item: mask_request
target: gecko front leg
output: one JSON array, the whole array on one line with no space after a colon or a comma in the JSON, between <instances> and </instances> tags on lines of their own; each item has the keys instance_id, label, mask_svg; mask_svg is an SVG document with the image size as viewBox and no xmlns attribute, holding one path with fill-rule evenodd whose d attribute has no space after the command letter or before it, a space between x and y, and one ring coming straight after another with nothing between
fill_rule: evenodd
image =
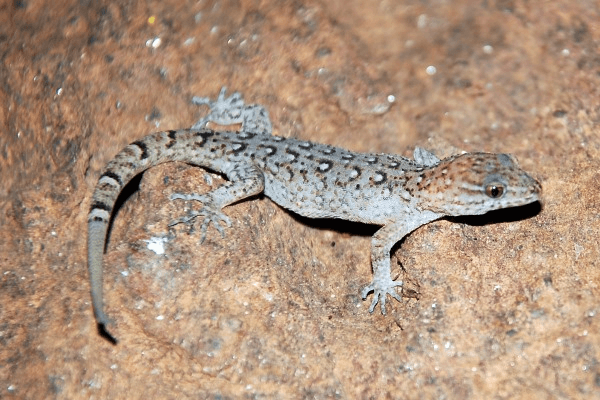
<instances>
[{"instance_id":1,"label":"gecko front leg","mask_svg":"<svg viewBox=\"0 0 600 400\"><path fill-rule=\"evenodd\" d=\"M398 301L402 301L402 296L396 291L396 287L400 287L404 284L401 280L394 281L391 276L390 255L392 247L405 236L417 228L440 217L440 215L432 212L425 212L405 218L403 221L393 222L380 228L374 235L372 239L371 250L371 260L373 272L373 279L370 284L363 288L361 295L364 301L370 292L373 292L373 299L369 308L369 312L373 312L379 302L383 316L386 314L386 298L388 294Z\"/></svg>"}]
</instances>

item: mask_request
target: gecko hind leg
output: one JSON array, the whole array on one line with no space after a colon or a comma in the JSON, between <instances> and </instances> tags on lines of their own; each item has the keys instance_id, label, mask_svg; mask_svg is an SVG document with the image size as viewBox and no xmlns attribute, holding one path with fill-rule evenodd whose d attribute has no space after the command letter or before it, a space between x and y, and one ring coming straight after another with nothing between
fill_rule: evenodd
<instances>
[{"instance_id":1,"label":"gecko hind leg","mask_svg":"<svg viewBox=\"0 0 600 400\"><path fill-rule=\"evenodd\" d=\"M172 221L168 226L172 226L182 223L191 225L196 217L203 217L201 228L201 242L204 241L209 224L212 222L224 238L225 232L223 228L223 223L231 228L231 220L221 211L224 207L252 196L263 192L264 188L264 176L261 170L252 164L240 164L234 166L223 172L230 181L223 185L204 194L193 194L173 193L170 197L171 200L176 200L197 201L203 204L199 210L192 210L185 216Z\"/></svg>"},{"instance_id":2,"label":"gecko hind leg","mask_svg":"<svg viewBox=\"0 0 600 400\"><path fill-rule=\"evenodd\" d=\"M170 222L167 226L174 226L178 224L183 223L191 226L197 217L203 217L200 231L201 233L200 243L203 243L206 237L208 227L212 221L212 223L224 239L225 235L225 231L222 224L223 222L227 227L231 227L232 223L228 216L223 213L219 208L214 206L214 202L210 194L199 195L197 194L187 194L175 193L170 196L171 201L179 199L184 200L193 200L201 202L204 205L198 210L190 210L187 215L176 219Z\"/></svg>"},{"instance_id":3,"label":"gecko hind leg","mask_svg":"<svg viewBox=\"0 0 600 400\"><path fill-rule=\"evenodd\" d=\"M207 97L200 97L194 96L191 101L197 106L206 105L210 108L209 113L193 125L191 129L198 129L205 128L208 123L212 122L219 125L228 125L241 124L241 131L267 135L272 135L272 124L269 117L268 111L263 107L259 105L246 105L240 93L235 91L230 97L225 97L226 87L223 87L218 96L214 101Z\"/></svg>"}]
</instances>

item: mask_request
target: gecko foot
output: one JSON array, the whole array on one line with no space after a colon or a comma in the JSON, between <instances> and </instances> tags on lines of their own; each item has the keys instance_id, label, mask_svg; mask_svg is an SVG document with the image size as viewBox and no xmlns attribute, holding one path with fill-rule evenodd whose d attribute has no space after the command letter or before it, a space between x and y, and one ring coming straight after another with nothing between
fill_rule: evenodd
<instances>
[{"instance_id":1,"label":"gecko foot","mask_svg":"<svg viewBox=\"0 0 600 400\"><path fill-rule=\"evenodd\" d=\"M196 105L207 105L210 109L209 114L205 117L201 119L192 126L193 129L204 128L208 122L213 122L222 125L230 125L244 122L243 113L245 105L241 94L237 92L226 98L225 95L226 91L226 87L222 87L217 99L214 101L207 97L200 97L194 96L191 101Z\"/></svg>"},{"instance_id":2,"label":"gecko foot","mask_svg":"<svg viewBox=\"0 0 600 400\"><path fill-rule=\"evenodd\" d=\"M212 222L221 235L221 237L225 237L225 232L221 223L225 223L227 227L231 227L231 220L227 216L214 206L211 206L212 202L210 196L206 195L186 194L175 193L170 196L171 201L172 200L178 199L199 201L206 205L197 210L190 210L187 215L172 221L167 225L170 227L182 223L189 225L193 224L196 217L203 217L201 228L201 234L200 243L204 242L209 224Z\"/></svg>"},{"instance_id":3,"label":"gecko foot","mask_svg":"<svg viewBox=\"0 0 600 400\"><path fill-rule=\"evenodd\" d=\"M272 135L272 123L266 109L260 105L246 105L241 94L237 91L228 97L225 96L226 91L226 87L223 87L218 96L214 101L207 97L193 97L192 102L198 106L207 105L210 109L209 114L202 118L192 126L192 129L201 129L206 127L209 122L224 126L231 125L241 124L241 132L250 132L255 134Z\"/></svg>"},{"instance_id":4,"label":"gecko foot","mask_svg":"<svg viewBox=\"0 0 600 400\"><path fill-rule=\"evenodd\" d=\"M395 287L404 285L402 281L395 281L389 278L381 279L374 278L370 284L363 288L361 295L364 300L371 291L374 296L368 311L372 313L379 302L381 311L384 316L386 313L386 309L385 305L386 301L386 295L388 294L398 301L402 301L402 296L397 293Z\"/></svg>"}]
</instances>

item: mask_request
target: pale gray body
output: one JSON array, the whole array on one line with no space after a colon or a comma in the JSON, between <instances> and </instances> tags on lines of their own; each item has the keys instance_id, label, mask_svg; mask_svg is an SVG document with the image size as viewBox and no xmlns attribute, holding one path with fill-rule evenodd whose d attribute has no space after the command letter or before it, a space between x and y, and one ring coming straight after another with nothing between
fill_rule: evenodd
<instances>
[{"instance_id":1,"label":"pale gray body","mask_svg":"<svg viewBox=\"0 0 600 400\"><path fill-rule=\"evenodd\" d=\"M89 216L88 258L95 315L99 324L107 323L102 301L102 258L109 221L117 197L121 190L134 176L155 165L170 161L182 161L223 173L230 182L204 194L173 194L170 199L195 200L203 204L200 208L170 223L192 223L197 216L202 220L201 233L203 241L211 221L223 236L222 222L230 226L230 220L220 211L223 207L261 192L280 206L310 218L336 218L383 226L373 235L371 257L374 274L373 281L362 290L363 299L373 290L374 297L369 309L372 313L378 302L385 315L386 294L401 300L395 288L402 285L402 281L394 281L390 275L390 251L393 245L417 227L444 216L482 214L491 210L522 205L540 200L541 190L539 183L518 167L514 158L505 154L472 153L453 156L443 160L420 148L415 149L414 160L392 154L361 154L332 146L271 135L271 122L265 109L257 105L246 106L238 92L227 99L223 88L216 102L203 98L194 98L195 104L208 104L212 111L190 129L155 133L127 146L107 166L95 190ZM209 121L222 125L242 124L240 132L218 132L204 128Z\"/></svg>"}]
</instances>

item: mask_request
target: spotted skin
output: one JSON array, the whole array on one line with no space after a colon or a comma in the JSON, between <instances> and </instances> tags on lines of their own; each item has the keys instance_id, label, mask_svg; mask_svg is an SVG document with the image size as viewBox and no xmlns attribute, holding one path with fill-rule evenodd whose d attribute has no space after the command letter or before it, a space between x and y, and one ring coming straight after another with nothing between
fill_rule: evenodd
<instances>
[{"instance_id":1,"label":"spotted skin","mask_svg":"<svg viewBox=\"0 0 600 400\"><path fill-rule=\"evenodd\" d=\"M363 154L328 145L271 135L271 123L265 109L259 105L246 106L238 93L226 99L223 89L216 101L197 97L195 103L208 105L212 110L191 129L159 132L151 134L126 146L105 168L94 191L88 221L88 261L94 312L98 323L103 326L109 321L103 310L102 281L102 261L109 221L119 193L132 178L151 167L165 162L180 161L217 171L226 176L227 183L205 194L172 194L171 201L199 201L200 208L174 220L170 224L201 222L201 237L203 241L211 222L224 237L223 225L230 226L232 221L221 211L223 207L261 193L279 205L300 215L312 218L335 218L382 226L372 237L371 257L374 279L360 292L364 299L373 291L370 313L379 304L385 315L387 294L400 301L402 299L395 287L401 287L403 282L391 279L390 252L393 245L418 227L445 216L478 215L493 210L523 205L541 200L541 185L519 167L514 158L508 154L469 153L452 156L442 161L422 148L415 149L414 160L391 154ZM239 132L211 130L205 127L210 122L221 124L242 124Z\"/></svg>"}]
</instances>

